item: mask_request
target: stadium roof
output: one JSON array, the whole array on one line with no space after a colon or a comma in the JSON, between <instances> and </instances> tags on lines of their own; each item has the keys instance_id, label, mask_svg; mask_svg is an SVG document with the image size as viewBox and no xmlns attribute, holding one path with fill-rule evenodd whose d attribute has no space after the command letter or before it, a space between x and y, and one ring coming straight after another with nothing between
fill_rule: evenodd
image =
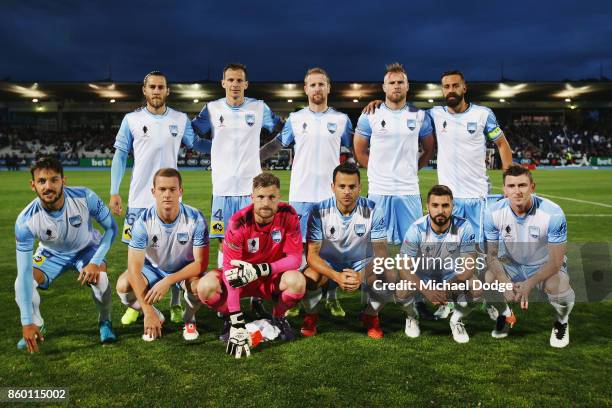
<instances>
[{"instance_id":1,"label":"stadium roof","mask_svg":"<svg viewBox=\"0 0 612 408\"><path fill-rule=\"evenodd\" d=\"M573 107L612 107L612 81L554 82L509 82L468 82L468 94L471 101L482 102L492 107L515 108L530 107L568 108ZM142 101L141 82L41 82L35 83L11 82L1 81L0 86L0 103L15 108L23 103L41 102L61 102L87 109L85 105L96 105L114 103L138 103ZM301 82L251 82L247 91L247 95L275 105L305 103L306 99ZM380 83L370 82L338 82L332 84L332 92L330 96L330 105L341 107L353 107L360 106L373 99L384 97ZM188 83L172 83L169 103L177 105L198 104L193 110L197 110L203 102L224 97L224 92L217 81L201 81ZM410 82L409 100L418 105L441 103L441 89L439 83L425 82Z\"/></svg>"}]
</instances>

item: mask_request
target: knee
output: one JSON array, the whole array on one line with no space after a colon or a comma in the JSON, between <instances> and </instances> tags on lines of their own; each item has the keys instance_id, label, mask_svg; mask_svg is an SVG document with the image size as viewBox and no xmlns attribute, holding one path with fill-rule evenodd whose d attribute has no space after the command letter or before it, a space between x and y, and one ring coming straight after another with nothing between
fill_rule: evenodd
<instances>
[{"instance_id":1,"label":"knee","mask_svg":"<svg viewBox=\"0 0 612 408\"><path fill-rule=\"evenodd\" d=\"M294 271L288 271L284 273L282 279L286 290L287 290L293 293L305 293L306 287L306 280L303 274L298 271L292 270Z\"/></svg>"},{"instance_id":2,"label":"knee","mask_svg":"<svg viewBox=\"0 0 612 408\"><path fill-rule=\"evenodd\" d=\"M116 292L119 293L127 293L131 291L131 287L129 283L129 281L127 277L127 271L126 271L120 275L117 281L116 286Z\"/></svg>"},{"instance_id":3,"label":"knee","mask_svg":"<svg viewBox=\"0 0 612 408\"><path fill-rule=\"evenodd\" d=\"M204 301L211 297L215 294L221 291L220 285L218 280L216 272L209 272L202 278L198 281L197 286L196 292L199 298Z\"/></svg>"}]
</instances>

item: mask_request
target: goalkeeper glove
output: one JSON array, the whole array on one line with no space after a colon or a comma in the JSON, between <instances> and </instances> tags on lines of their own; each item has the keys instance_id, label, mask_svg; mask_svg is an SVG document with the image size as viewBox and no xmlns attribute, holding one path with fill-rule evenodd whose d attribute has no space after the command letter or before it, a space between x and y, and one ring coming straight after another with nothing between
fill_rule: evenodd
<instances>
[{"instance_id":1,"label":"goalkeeper glove","mask_svg":"<svg viewBox=\"0 0 612 408\"><path fill-rule=\"evenodd\" d=\"M247 330L242 312L235 312L229 314L231 326L229 335L229 339L227 343L226 352L227 354L235 356L237 359L243 356L249 357L250 355L251 336Z\"/></svg>"},{"instance_id":2,"label":"goalkeeper glove","mask_svg":"<svg viewBox=\"0 0 612 408\"><path fill-rule=\"evenodd\" d=\"M230 265L237 266L224 272L229 284L234 288L238 288L246 285L258 279L258 278L268 276L271 272L271 265L267 263L253 264L238 260L232 260Z\"/></svg>"}]
</instances>

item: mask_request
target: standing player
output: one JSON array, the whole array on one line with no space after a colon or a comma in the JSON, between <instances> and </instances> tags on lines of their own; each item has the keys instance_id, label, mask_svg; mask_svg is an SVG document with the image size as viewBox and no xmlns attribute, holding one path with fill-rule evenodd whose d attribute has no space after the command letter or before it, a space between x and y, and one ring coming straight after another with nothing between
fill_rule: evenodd
<instances>
[{"instance_id":1,"label":"standing player","mask_svg":"<svg viewBox=\"0 0 612 408\"><path fill-rule=\"evenodd\" d=\"M557 314L550 337L550 346L559 348L569 345L569 315L575 303L575 294L570 285L567 271L566 254L567 226L565 216L561 208L550 200L534 195L535 185L531 173L526 169L518 165L512 165L504 173L503 178L505 199L499 201L490 207L485 219L485 232L487 243L487 281L513 282L513 292L506 292L507 300L520 302L521 308L527 309L530 291L536 287L545 294ZM493 338L502 338L507 336L510 327L504 315L500 315L492 334Z\"/></svg>"},{"instance_id":2,"label":"standing player","mask_svg":"<svg viewBox=\"0 0 612 408\"><path fill-rule=\"evenodd\" d=\"M161 328L164 321L163 315L152 305L163 297L171 287L180 284L185 292L186 307L183 316L184 323L183 336L186 341L195 340L199 335L196 325L195 315L200 306L196 293L197 281L208 265L208 232L206 222L199 210L179 202L183 192L181 174L175 168L162 168L154 174L152 191L156 204L143 212L134 223L128 251L128 269L117 280L117 293L124 304L136 310L142 310L144 314L144 340L151 341L161 336Z\"/></svg>"},{"instance_id":3,"label":"standing player","mask_svg":"<svg viewBox=\"0 0 612 408\"><path fill-rule=\"evenodd\" d=\"M283 340L294 340L294 335L290 326L284 315L287 310L292 307L303 297L305 290L305 280L303 274L297 270L301 264L302 246L299 220L295 211L290 205L280 202L280 180L270 173L262 173L253 179L252 195L253 203L234 214L231 218L224 242L224 261L223 270L210 271L198 283L198 294L201 300L210 307L229 316L231 324L226 352L239 358L244 354L250 355L250 339L240 307L240 298L250 296L274 299L276 303L273 310L273 322L280 330L280 335Z\"/></svg>"},{"instance_id":4,"label":"standing player","mask_svg":"<svg viewBox=\"0 0 612 408\"><path fill-rule=\"evenodd\" d=\"M474 289L474 284L477 279L474 271L477 267L476 258L475 237L471 225L468 221L453 214L453 194L447 186L435 185L429 191L427 197L428 213L410 226L402 245L401 254L409 259L419 259L423 262L417 264L413 263L408 270L400 268L400 279L415 282L417 288L427 299L436 304L445 303L451 298L457 301L450 319L450 325L453 338L457 343L465 343L469 341L469 337L461 320L469 311L468 304L469 300L478 301L483 291ZM414 339L420 335L417 317L411 313L411 308L404 308L407 312L405 334ZM467 286L464 290L448 290L426 287L427 283L432 284L452 285L454 283L461 283ZM397 293L401 303L405 305L409 302L410 297L405 293Z\"/></svg>"},{"instance_id":5,"label":"standing player","mask_svg":"<svg viewBox=\"0 0 612 408\"><path fill-rule=\"evenodd\" d=\"M279 136L261 149L261 160L265 160L283 147L286 148L295 142L295 154L292 166L289 197L290 204L297 212L301 223L302 241L306 247L306 235L309 216L315 204L332 196L332 174L339 161L341 146L351 147L353 130L350 120L346 114L339 112L328 106L328 97L331 90L330 78L322 68L311 68L306 73L304 80L304 90L308 98L308 107L290 114ZM331 280L327 292L326 306L334 317L344 317L345 313L337 299L335 281Z\"/></svg>"},{"instance_id":6,"label":"standing player","mask_svg":"<svg viewBox=\"0 0 612 408\"><path fill-rule=\"evenodd\" d=\"M354 141L356 157L359 163L368 168L368 197L383 209L386 223L388 244L395 246L393 253L397 251L409 227L414 221L422 216L422 209L417 171L428 164L434 148L433 130L430 119L426 112L407 103L407 94L409 87L407 75L401 64L395 63L387 66L383 87L385 94L385 102L369 114L362 114L358 122ZM418 311L424 314L429 312L426 308L420 307ZM419 141L422 148L422 153L419 157ZM425 306L420 301L418 306Z\"/></svg>"},{"instance_id":7,"label":"standing player","mask_svg":"<svg viewBox=\"0 0 612 408\"><path fill-rule=\"evenodd\" d=\"M177 160L181 143L202 152L210 152L210 142L199 138L194 134L191 124L186 114L172 109L166 105L166 100L170 92L165 75L157 70L145 75L142 90L146 100L146 106L125 115L118 132L114 146L116 150L113 158L111 170L111 196L109 205L114 214L122 215L122 201L118 191L125 171L128 155L131 151L134 156L134 166L129 191L128 206L122 231L122 241L127 244L131 241L131 227L142 211L152 206L155 202L150 192L154 174L158 169L166 167L177 168ZM182 309L180 303L180 293L178 287L173 286L171 300L171 320L176 323L182 322ZM133 324L140 314L129 307L120 321L125 325Z\"/></svg>"},{"instance_id":8,"label":"standing player","mask_svg":"<svg viewBox=\"0 0 612 408\"><path fill-rule=\"evenodd\" d=\"M66 187L62 164L54 157L41 157L31 167L31 187L38 197L29 204L19 215L15 225L17 266L18 272L15 284L16 301L20 309L23 337L16 346L20 349L27 348L30 353L38 351L38 340L44 341L45 327L40 311L40 298L37 288L46 290L55 279L68 269L75 269L79 272L78 281L91 287L94 301L99 311L100 340L104 343L115 341L116 337L111 324L111 292L104 259L117 233L117 226L109 210L93 191L82 187ZM93 227L92 219L96 220L105 230L102 236ZM33 248L36 238L40 241L33 258Z\"/></svg>"},{"instance_id":9,"label":"standing player","mask_svg":"<svg viewBox=\"0 0 612 408\"><path fill-rule=\"evenodd\" d=\"M364 197L359 196L361 189L359 169L353 164L345 163L334 168L332 179L334 196L322 201L314 206L308 224L308 265L304 271L308 291L303 302L306 314L300 332L305 336L314 336L317 332L318 315L316 308L322 296L321 286L330 281L334 281L344 290L350 292L356 291L363 282L369 289L373 286L372 257L383 258L387 257L387 238L383 211L375 206L374 202ZM367 308L362 318L370 337L381 338L383 334L379 324L377 314L371 314Z\"/></svg>"}]
</instances>

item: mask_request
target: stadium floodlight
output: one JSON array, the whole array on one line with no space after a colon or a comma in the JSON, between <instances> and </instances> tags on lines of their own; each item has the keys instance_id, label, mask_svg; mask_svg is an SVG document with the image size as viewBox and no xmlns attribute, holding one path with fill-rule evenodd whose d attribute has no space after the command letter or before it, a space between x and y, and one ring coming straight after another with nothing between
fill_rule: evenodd
<instances>
[{"instance_id":1,"label":"stadium floodlight","mask_svg":"<svg viewBox=\"0 0 612 408\"><path fill-rule=\"evenodd\" d=\"M289 103L292 103L293 101L293 99L287 99L288 104Z\"/></svg>"},{"instance_id":2,"label":"stadium floodlight","mask_svg":"<svg viewBox=\"0 0 612 408\"><path fill-rule=\"evenodd\" d=\"M433 103L435 101L432 99L428 99L429 104L430 103Z\"/></svg>"},{"instance_id":3,"label":"stadium floodlight","mask_svg":"<svg viewBox=\"0 0 612 408\"><path fill-rule=\"evenodd\" d=\"M114 103L117 101L114 99L110 99L110 103Z\"/></svg>"},{"instance_id":4,"label":"stadium floodlight","mask_svg":"<svg viewBox=\"0 0 612 408\"><path fill-rule=\"evenodd\" d=\"M199 101L199 99L193 99L193 103L198 103Z\"/></svg>"},{"instance_id":5,"label":"stadium floodlight","mask_svg":"<svg viewBox=\"0 0 612 408\"><path fill-rule=\"evenodd\" d=\"M571 102L571 99L570 98L565 98L565 102L569 102L567 103Z\"/></svg>"},{"instance_id":6,"label":"stadium floodlight","mask_svg":"<svg viewBox=\"0 0 612 408\"><path fill-rule=\"evenodd\" d=\"M499 101L500 103L504 103L507 101L503 98L500 98Z\"/></svg>"},{"instance_id":7,"label":"stadium floodlight","mask_svg":"<svg viewBox=\"0 0 612 408\"><path fill-rule=\"evenodd\" d=\"M570 109L572 110L576 109L576 105L570 105Z\"/></svg>"},{"instance_id":8,"label":"stadium floodlight","mask_svg":"<svg viewBox=\"0 0 612 408\"><path fill-rule=\"evenodd\" d=\"M553 95L553 96L561 98L573 98L577 97L582 94L590 92L594 90L592 86L588 85L577 87L575 87L568 83L565 84L565 89Z\"/></svg>"},{"instance_id":9,"label":"stadium floodlight","mask_svg":"<svg viewBox=\"0 0 612 408\"><path fill-rule=\"evenodd\" d=\"M353 103L358 103L358 99L353 99L353 101L352 99Z\"/></svg>"},{"instance_id":10,"label":"stadium floodlight","mask_svg":"<svg viewBox=\"0 0 612 408\"><path fill-rule=\"evenodd\" d=\"M489 96L493 98L512 98L521 93L527 90L527 84L523 83L518 84L514 85L509 85L501 83L495 91L491 92Z\"/></svg>"},{"instance_id":11,"label":"stadium floodlight","mask_svg":"<svg viewBox=\"0 0 612 408\"><path fill-rule=\"evenodd\" d=\"M36 98L33 98L32 101L33 103L37 103L40 101Z\"/></svg>"}]
</instances>

